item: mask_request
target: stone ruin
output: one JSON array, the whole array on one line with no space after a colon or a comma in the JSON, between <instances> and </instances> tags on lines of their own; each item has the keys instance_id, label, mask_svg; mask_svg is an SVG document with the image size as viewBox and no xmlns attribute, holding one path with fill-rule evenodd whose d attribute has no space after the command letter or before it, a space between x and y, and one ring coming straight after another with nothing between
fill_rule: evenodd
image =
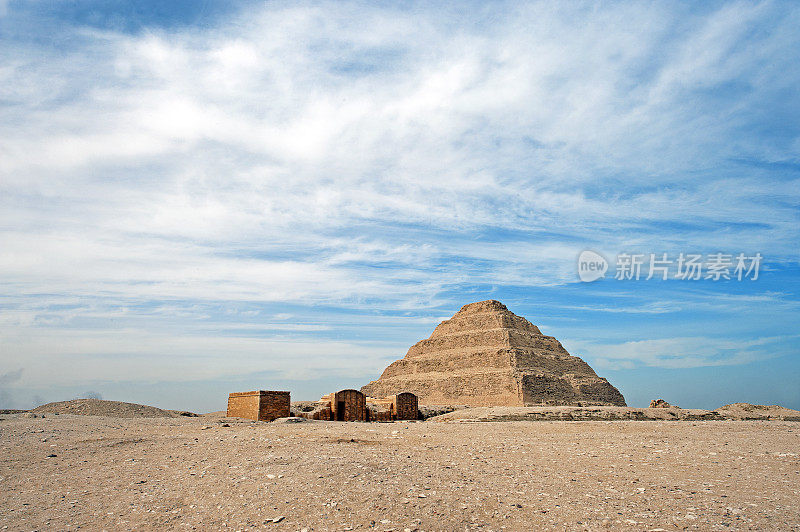
<instances>
[{"instance_id":1,"label":"stone ruin","mask_svg":"<svg viewBox=\"0 0 800 532\"><path fill-rule=\"evenodd\" d=\"M379 378L358 390L348 389L326 395L300 416L312 419L336 421L386 421L419 419L419 403L431 405L504 406L562 405L573 406L627 406L621 393L605 379L598 376L585 361L569 354L556 338L545 335L533 324L511 312L501 302L490 300L465 305L450 319L439 324L429 338L413 344L404 358L393 362ZM260 421L267 421L290 416L289 392L259 390L230 394L227 415ZM651 403L651 408L670 406L660 399Z\"/></svg>"},{"instance_id":2,"label":"stone ruin","mask_svg":"<svg viewBox=\"0 0 800 532\"><path fill-rule=\"evenodd\" d=\"M238 417L255 421L270 421L290 415L290 391L274 391L258 390L256 391L229 393L227 412L227 417Z\"/></svg>"},{"instance_id":3,"label":"stone ruin","mask_svg":"<svg viewBox=\"0 0 800 532\"><path fill-rule=\"evenodd\" d=\"M415 394L405 392L382 398L376 398L368 397L358 390L348 389L323 396L317 403L312 411L300 412L299 416L317 420L336 421L386 422L398 420L415 420L419 418L418 400Z\"/></svg>"},{"instance_id":4,"label":"stone ruin","mask_svg":"<svg viewBox=\"0 0 800 532\"><path fill-rule=\"evenodd\" d=\"M296 415L310 419L330 421L341 421L384 422L400 420L415 420L419 418L418 399L414 394L405 392L382 398L366 397L362 392L352 389L346 389L324 396L307 411L301 411ZM268 421L291 416L290 391L277 391L258 390L254 391L229 393L226 416L236 417L258 421Z\"/></svg>"},{"instance_id":5,"label":"stone ruin","mask_svg":"<svg viewBox=\"0 0 800 532\"><path fill-rule=\"evenodd\" d=\"M327 395L320 400L323 402L328 402L330 406L332 420L339 421L367 421L367 411L366 402L364 394L357 390L351 389L347 389Z\"/></svg>"},{"instance_id":6,"label":"stone ruin","mask_svg":"<svg viewBox=\"0 0 800 532\"><path fill-rule=\"evenodd\" d=\"M675 405L672 405L666 401L662 399L658 399L656 400L652 400L649 405L649 408L680 408Z\"/></svg>"},{"instance_id":7,"label":"stone ruin","mask_svg":"<svg viewBox=\"0 0 800 532\"><path fill-rule=\"evenodd\" d=\"M367 397L368 404L382 406L388 411L389 420L415 420L419 418L419 408L418 399L415 394L407 392L402 392L391 396L382 398L377 398Z\"/></svg>"},{"instance_id":8,"label":"stone ruin","mask_svg":"<svg viewBox=\"0 0 800 532\"><path fill-rule=\"evenodd\" d=\"M422 404L484 406L572 405L577 406L601 405L627 406L619 391L605 379L598 376L585 361L569 354L555 337L543 335L536 326L511 312L499 301L489 300L465 305L450 319L439 324L430 337L413 345L404 358L393 362L378 379L361 388L366 395L378 397L407 392L414 393Z\"/></svg>"}]
</instances>

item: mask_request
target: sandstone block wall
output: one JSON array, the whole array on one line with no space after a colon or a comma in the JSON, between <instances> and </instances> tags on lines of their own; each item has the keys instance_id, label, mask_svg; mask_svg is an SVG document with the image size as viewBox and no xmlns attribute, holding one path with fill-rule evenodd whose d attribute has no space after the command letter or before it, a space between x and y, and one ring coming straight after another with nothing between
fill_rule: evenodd
<instances>
[{"instance_id":1,"label":"sandstone block wall","mask_svg":"<svg viewBox=\"0 0 800 532\"><path fill-rule=\"evenodd\" d=\"M259 421L270 421L282 417L288 417L290 413L290 391L274 391L258 390L256 391L229 393L227 412L227 417L237 417Z\"/></svg>"},{"instance_id":2,"label":"sandstone block wall","mask_svg":"<svg viewBox=\"0 0 800 532\"><path fill-rule=\"evenodd\" d=\"M449 404L479 406L521 406L520 387L513 371L508 367L501 369L494 368L457 370L445 363L439 371L398 375L388 379L381 378L362 388L371 395L389 395L404 391L412 392L422 404Z\"/></svg>"}]
</instances>

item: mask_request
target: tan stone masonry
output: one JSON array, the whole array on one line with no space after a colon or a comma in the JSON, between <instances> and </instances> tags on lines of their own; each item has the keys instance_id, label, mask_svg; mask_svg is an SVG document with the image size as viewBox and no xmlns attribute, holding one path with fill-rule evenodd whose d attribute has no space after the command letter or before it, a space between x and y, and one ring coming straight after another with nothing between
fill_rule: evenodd
<instances>
[{"instance_id":1,"label":"tan stone masonry","mask_svg":"<svg viewBox=\"0 0 800 532\"><path fill-rule=\"evenodd\" d=\"M227 412L227 416L244 418L256 421L272 421L277 418L290 416L290 391L274 391L258 390L256 391L229 393Z\"/></svg>"},{"instance_id":2,"label":"tan stone masonry","mask_svg":"<svg viewBox=\"0 0 800 532\"><path fill-rule=\"evenodd\" d=\"M616 388L595 373L585 361L568 353L557 339L542 334L538 327L511 312L501 302L490 300L466 305L450 319L439 324L430 336L412 346L405 357L392 363L377 380L361 388L366 395L383 397L405 392L414 393L422 404L489 406L562 405L602 405L625 406L625 400Z\"/></svg>"}]
</instances>

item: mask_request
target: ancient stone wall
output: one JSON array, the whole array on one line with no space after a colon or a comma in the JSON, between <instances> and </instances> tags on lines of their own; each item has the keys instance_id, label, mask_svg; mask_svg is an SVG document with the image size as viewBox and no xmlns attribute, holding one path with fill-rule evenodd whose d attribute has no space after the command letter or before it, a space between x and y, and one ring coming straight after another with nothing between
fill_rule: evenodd
<instances>
[{"instance_id":1,"label":"ancient stone wall","mask_svg":"<svg viewBox=\"0 0 800 532\"><path fill-rule=\"evenodd\" d=\"M333 414L329 404L317 409L309 413L302 413L301 416L316 420L331 421L333 420Z\"/></svg>"},{"instance_id":2,"label":"ancient stone wall","mask_svg":"<svg viewBox=\"0 0 800 532\"><path fill-rule=\"evenodd\" d=\"M408 392L403 392L398 394L380 398L367 397L367 403L386 411L389 415L387 420L414 420L419 419L419 410L418 399L415 394Z\"/></svg>"},{"instance_id":3,"label":"ancient stone wall","mask_svg":"<svg viewBox=\"0 0 800 532\"><path fill-rule=\"evenodd\" d=\"M393 421L393 417L390 411L381 409L374 409L367 407L367 421L372 422L388 422Z\"/></svg>"},{"instance_id":4,"label":"ancient stone wall","mask_svg":"<svg viewBox=\"0 0 800 532\"><path fill-rule=\"evenodd\" d=\"M386 396L405 390L418 396L420 403L427 404L450 404L480 406L515 406L520 404L520 392L515 372L507 367L503 369L476 369L462 370L446 369L442 371L401 375L386 380L382 378L362 388L371 395Z\"/></svg>"},{"instance_id":5,"label":"ancient stone wall","mask_svg":"<svg viewBox=\"0 0 800 532\"><path fill-rule=\"evenodd\" d=\"M333 419L337 421L367 421L366 404L366 396L358 390L346 389L332 394L330 402Z\"/></svg>"},{"instance_id":6,"label":"ancient stone wall","mask_svg":"<svg viewBox=\"0 0 800 532\"><path fill-rule=\"evenodd\" d=\"M418 398L415 394L407 392L403 392L396 395L394 403L394 418L398 420L415 420L419 418Z\"/></svg>"},{"instance_id":7,"label":"ancient stone wall","mask_svg":"<svg viewBox=\"0 0 800 532\"><path fill-rule=\"evenodd\" d=\"M247 392L238 392L229 394L227 416L244 418L256 421L272 421L277 418L290 416L290 393L286 391L273 391L259 390Z\"/></svg>"},{"instance_id":8,"label":"ancient stone wall","mask_svg":"<svg viewBox=\"0 0 800 532\"><path fill-rule=\"evenodd\" d=\"M258 420L260 397L259 392L242 392L229 394L226 416L230 417L237 417L254 420Z\"/></svg>"}]
</instances>

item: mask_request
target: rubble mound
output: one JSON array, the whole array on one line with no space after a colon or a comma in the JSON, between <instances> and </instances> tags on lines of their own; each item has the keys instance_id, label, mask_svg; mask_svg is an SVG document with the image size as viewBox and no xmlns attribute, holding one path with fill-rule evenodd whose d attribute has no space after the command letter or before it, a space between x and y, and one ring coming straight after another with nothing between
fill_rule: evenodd
<instances>
[{"instance_id":1,"label":"rubble mound","mask_svg":"<svg viewBox=\"0 0 800 532\"><path fill-rule=\"evenodd\" d=\"M775 420L800 421L800 411L787 408L777 405L758 405L747 403L733 403L719 408L715 410L727 419L746 420Z\"/></svg>"},{"instance_id":2,"label":"rubble mound","mask_svg":"<svg viewBox=\"0 0 800 532\"><path fill-rule=\"evenodd\" d=\"M94 399L76 399L74 400L48 403L31 410L30 412L40 414L49 413L113 417L118 418L145 418L168 417L193 417L197 414L172 410L164 410L156 407L131 403Z\"/></svg>"},{"instance_id":3,"label":"rubble mound","mask_svg":"<svg viewBox=\"0 0 800 532\"><path fill-rule=\"evenodd\" d=\"M618 390L605 379L598 377L589 365L580 358L570 355L556 338L545 335L526 319L511 312L499 301L490 300L465 305L450 319L439 324L430 337L413 345L404 358L393 362L379 378L360 389L364 394L375 397L386 396L402 392L415 393L423 404L484 406L574 405L578 406L599 405L626 406L625 400Z\"/></svg>"},{"instance_id":4,"label":"rubble mound","mask_svg":"<svg viewBox=\"0 0 800 532\"><path fill-rule=\"evenodd\" d=\"M319 401L291 401L290 412L291 416L296 417L301 416L301 414L313 412L319 409L321 406Z\"/></svg>"},{"instance_id":5,"label":"rubble mound","mask_svg":"<svg viewBox=\"0 0 800 532\"><path fill-rule=\"evenodd\" d=\"M675 405L672 405L666 401L662 399L655 399L657 400L652 400L649 405L649 408L680 408Z\"/></svg>"},{"instance_id":6,"label":"rubble mound","mask_svg":"<svg viewBox=\"0 0 800 532\"><path fill-rule=\"evenodd\" d=\"M429 421L444 422L480 422L539 421L695 421L709 421L726 419L720 412L697 409L682 409L678 408L660 409L604 406L578 407L574 406L526 407L513 407L499 406L497 407L479 407L456 411L431 418Z\"/></svg>"},{"instance_id":7,"label":"rubble mound","mask_svg":"<svg viewBox=\"0 0 800 532\"><path fill-rule=\"evenodd\" d=\"M420 419L424 420L456 411L470 408L469 406L463 405L433 405L430 404L426 405L419 405L419 411Z\"/></svg>"}]
</instances>

